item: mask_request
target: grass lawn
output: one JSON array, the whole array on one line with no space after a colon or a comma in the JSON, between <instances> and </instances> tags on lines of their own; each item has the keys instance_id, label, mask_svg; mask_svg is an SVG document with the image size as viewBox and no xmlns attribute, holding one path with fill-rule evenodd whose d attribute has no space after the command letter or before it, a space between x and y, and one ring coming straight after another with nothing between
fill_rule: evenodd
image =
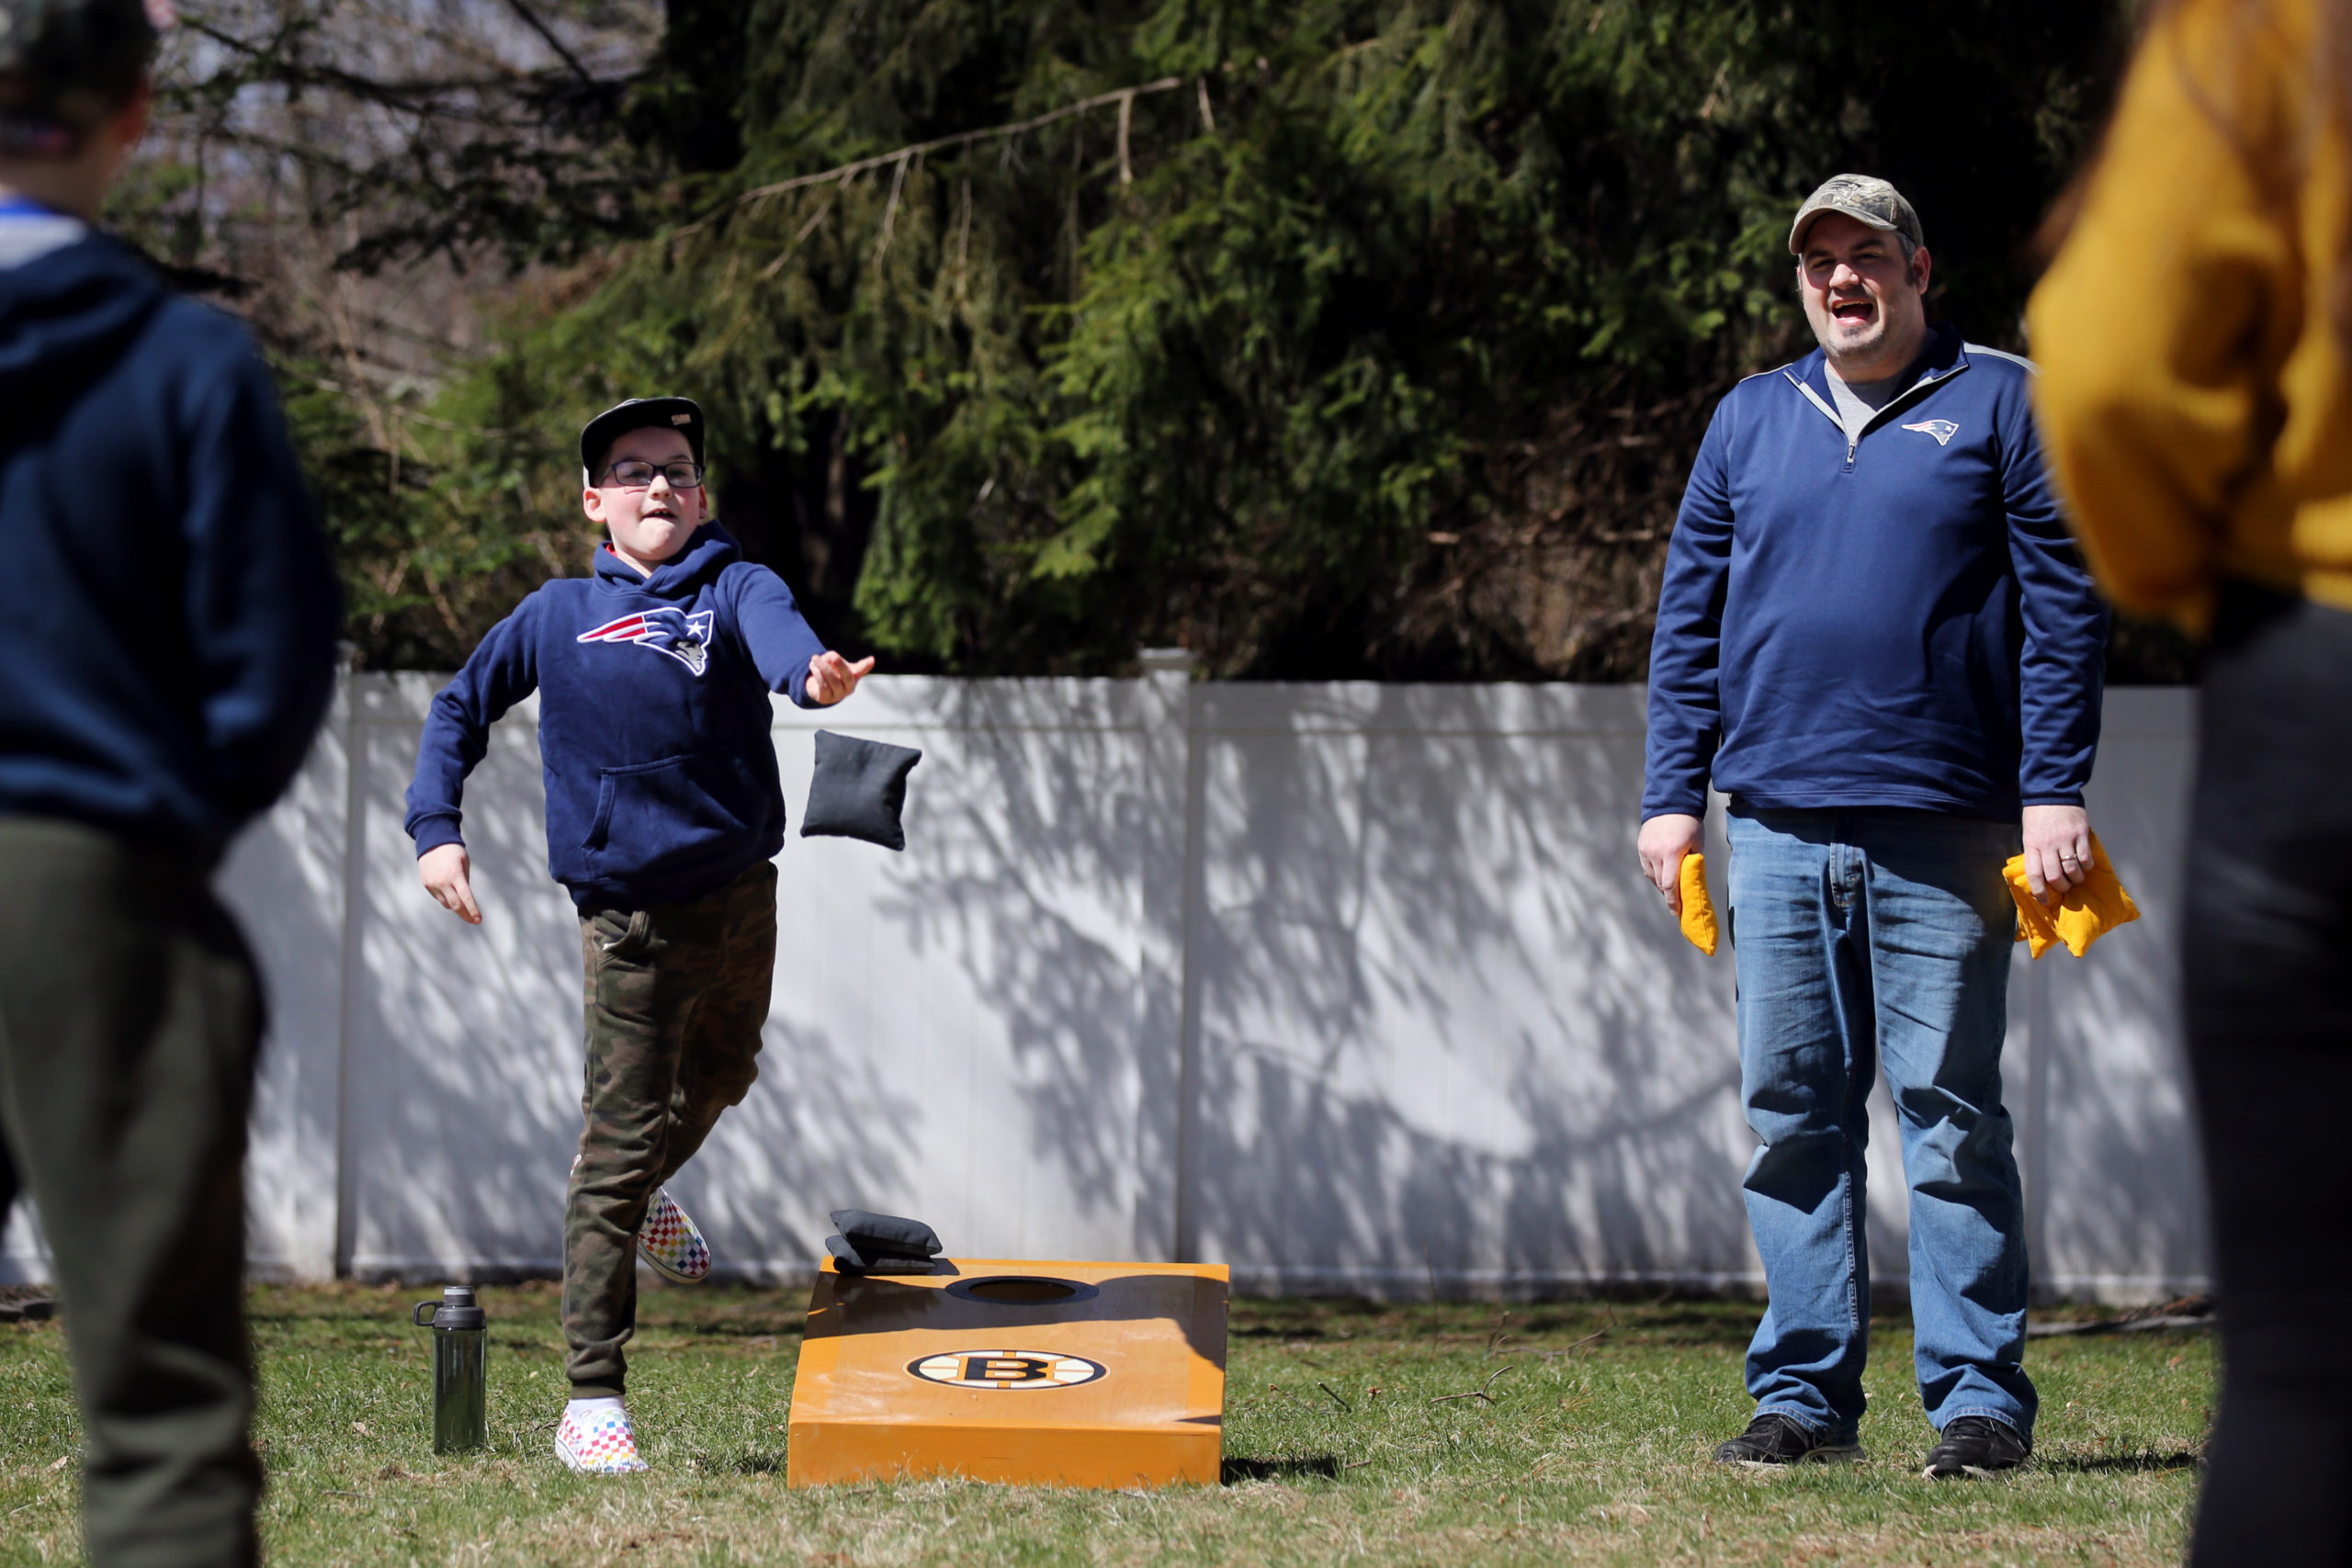
<instances>
[{"instance_id":1,"label":"grass lawn","mask_svg":"<svg viewBox=\"0 0 2352 1568\"><path fill-rule=\"evenodd\" d=\"M788 1492L782 1478L802 1295L744 1289L647 1290L632 1358L635 1411L652 1474L594 1482L564 1473L548 1450L564 1385L552 1285L485 1291L492 1324L492 1449L482 1456L435 1458L427 1428L429 1334L406 1325L407 1305L434 1291L257 1287L251 1301L265 1385L260 1430L271 1479L264 1526L277 1564L415 1563L1386 1562L1961 1564L2177 1562L2216 1371L2209 1335L2157 1333L2035 1340L2028 1358L2045 1401L2034 1461L2012 1479L1930 1484L1917 1476L1929 1436L1911 1385L1907 1319L1876 1322L1866 1463L1759 1473L1713 1466L1707 1451L1748 1415L1738 1369L1754 1307L1711 1302L1380 1308L1354 1302L1237 1302L1231 1315L1226 1486L1151 1493L1072 1493L930 1483ZM77 1560L77 1429L58 1323L0 1325L0 1565Z\"/></svg>"}]
</instances>

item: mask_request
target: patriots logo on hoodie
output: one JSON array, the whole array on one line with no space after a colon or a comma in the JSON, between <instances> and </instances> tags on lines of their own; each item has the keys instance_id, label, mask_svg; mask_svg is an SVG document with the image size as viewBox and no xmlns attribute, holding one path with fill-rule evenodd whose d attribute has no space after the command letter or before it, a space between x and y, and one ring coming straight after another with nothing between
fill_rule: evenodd
<instances>
[{"instance_id":1,"label":"patriots logo on hoodie","mask_svg":"<svg viewBox=\"0 0 2352 1568\"><path fill-rule=\"evenodd\" d=\"M1902 429L1928 434L1937 440L1939 446L1947 445L1951 438L1958 434L1959 426L1954 422L1941 419L1929 419L1921 422L1906 424Z\"/></svg>"},{"instance_id":2,"label":"patriots logo on hoodie","mask_svg":"<svg viewBox=\"0 0 2352 1568\"><path fill-rule=\"evenodd\" d=\"M678 660L699 677L706 670L716 614L707 610L690 614L674 608L665 607L621 617L577 637L577 643L631 643L647 646Z\"/></svg>"}]
</instances>

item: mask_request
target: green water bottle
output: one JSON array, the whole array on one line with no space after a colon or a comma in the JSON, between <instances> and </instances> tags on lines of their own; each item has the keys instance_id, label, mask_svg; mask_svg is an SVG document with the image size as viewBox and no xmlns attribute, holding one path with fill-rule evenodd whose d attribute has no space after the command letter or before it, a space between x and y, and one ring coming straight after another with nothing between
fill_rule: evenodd
<instances>
[{"instance_id":1,"label":"green water bottle","mask_svg":"<svg viewBox=\"0 0 2352 1568\"><path fill-rule=\"evenodd\" d=\"M486 1443L486 1317L470 1286L455 1285L444 1288L440 1302L417 1303L412 1316L415 1325L433 1328L433 1364L435 1452L447 1454L481 1448Z\"/></svg>"}]
</instances>

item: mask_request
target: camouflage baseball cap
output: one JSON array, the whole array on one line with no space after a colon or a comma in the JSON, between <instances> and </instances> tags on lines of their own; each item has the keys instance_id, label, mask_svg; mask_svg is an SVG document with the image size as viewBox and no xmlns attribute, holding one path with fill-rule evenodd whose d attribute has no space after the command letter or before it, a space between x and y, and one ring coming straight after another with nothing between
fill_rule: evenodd
<instances>
[{"instance_id":1,"label":"camouflage baseball cap","mask_svg":"<svg viewBox=\"0 0 2352 1568\"><path fill-rule=\"evenodd\" d=\"M1871 176L1841 173L1822 184L1807 199L1795 217L1789 237L1789 253L1800 255L1803 235L1813 219L1827 211L1842 213L1880 231L1901 233L1917 247L1925 244L1920 220L1913 207L1890 182Z\"/></svg>"},{"instance_id":2,"label":"camouflage baseball cap","mask_svg":"<svg viewBox=\"0 0 2352 1568\"><path fill-rule=\"evenodd\" d=\"M160 28L174 18L167 0L0 0L0 152L70 157L84 134L127 100L153 58Z\"/></svg>"}]
</instances>

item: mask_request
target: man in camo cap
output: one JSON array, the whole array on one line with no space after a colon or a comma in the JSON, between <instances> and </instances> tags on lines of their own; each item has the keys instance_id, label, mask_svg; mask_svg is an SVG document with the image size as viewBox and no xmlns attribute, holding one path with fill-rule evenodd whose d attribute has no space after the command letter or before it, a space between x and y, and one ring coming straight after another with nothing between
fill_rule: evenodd
<instances>
[{"instance_id":1,"label":"man in camo cap","mask_svg":"<svg viewBox=\"0 0 2352 1568\"><path fill-rule=\"evenodd\" d=\"M1818 351L1737 384L1720 403L1694 465L1669 547L1653 649L1640 861L1673 908L1682 859L1699 850L1710 784L1730 796L1728 872L1743 1098L1758 1145L1742 1184L1770 1293L1745 1368L1756 1419L1715 1455L1725 1463L1770 1464L1857 1456L1871 1303L1863 1185L1868 1091L1883 1066L1895 1103L1910 1205L1910 1284L1919 1395L1937 1437L1922 1468L1932 1478L2012 1469L2029 1453L2037 1398L2021 1363L2028 1279L2018 1179L1999 1071L2015 911L2003 864L2021 849L2033 893L2052 895L2083 880L2094 859L2083 802L2098 737L2106 621L2046 478L2027 395L2031 366L1927 319L1930 260L1917 211L1886 180L1840 174L1801 205L1789 237L1800 298Z\"/></svg>"},{"instance_id":2,"label":"man in camo cap","mask_svg":"<svg viewBox=\"0 0 2352 1568\"><path fill-rule=\"evenodd\" d=\"M0 527L12 573L10 608L0 619L0 1219L21 1189L37 1204L60 1287L85 1434L84 1547L99 1568L252 1563L262 1470L247 1437L254 1395L243 1302L243 1158L263 1003L249 953L209 884L229 839L277 797L301 761L333 687L337 585L260 355L238 321L175 295L138 253L94 227L103 197L144 129L157 17L137 0L0 0Z\"/></svg>"}]
</instances>

